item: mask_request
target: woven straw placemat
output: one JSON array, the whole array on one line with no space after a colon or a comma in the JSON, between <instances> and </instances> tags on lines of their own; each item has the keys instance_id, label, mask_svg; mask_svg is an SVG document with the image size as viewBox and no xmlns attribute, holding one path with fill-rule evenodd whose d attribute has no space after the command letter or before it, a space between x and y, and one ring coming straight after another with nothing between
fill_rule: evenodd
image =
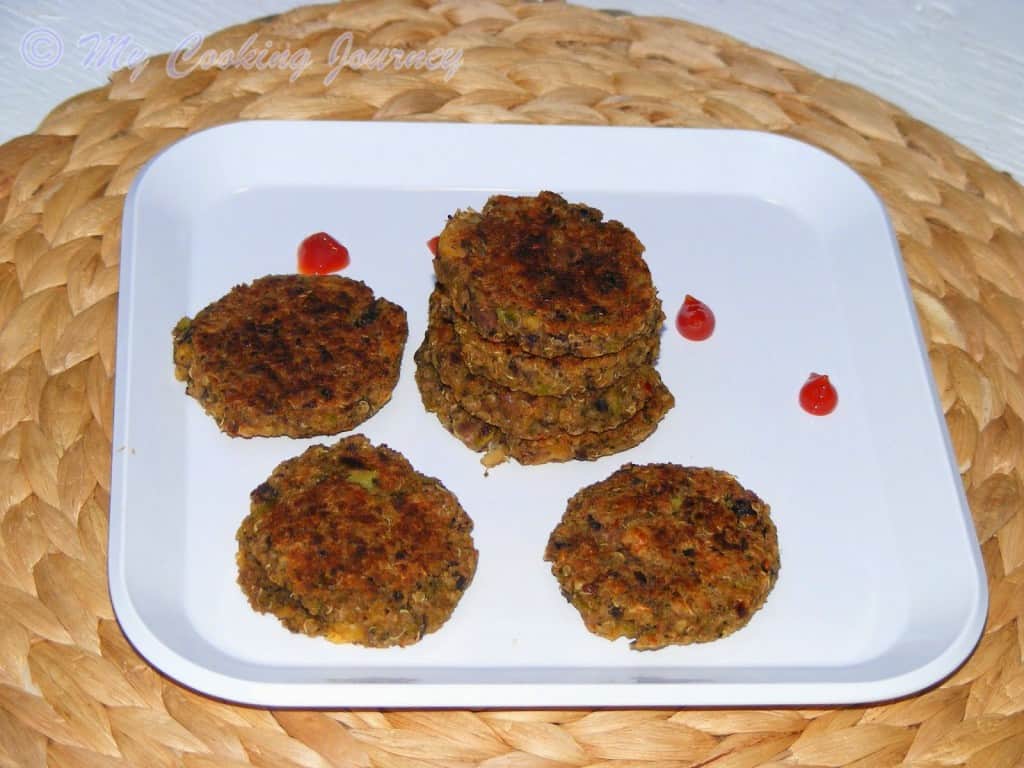
<instances>
[{"instance_id":1,"label":"woven straw placemat","mask_svg":"<svg viewBox=\"0 0 1024 768\"><path fill-rule=\"evenodd\" d=\"M312 64L292 82L293 70L207 70L172 79L157 58L134 79L119 71L107 87L82 94L56 108L35 132L0 147L0 728L0 766L485 766L514 768L567 766L962 765L1008 768L1024 764L1024 566L1024 514L1020 481L1024 463L1024 192L1008 175L996 172L973 153L879 98L707 29L674 20L607 15L574 7L494 2L371 0L344 5L308 7L207 37L203 49L238 49L253 32L277 48L308 49ZM987 568L992 600L983 641L968 662L939 688L884 706L811 710L455 711L271 711L233 706L186 691L146 666L122 636L109 604L105 573L120 217L126 191L136 170L159 150L193 130L249 118L381 119L736 127L777 131L822 147L856 168L884 199L898 235ZM355 46L464 48L463 65L450 80L440 71L345 71L325 85L331 43L348 30Z\"/></svg>"}]
</instances>

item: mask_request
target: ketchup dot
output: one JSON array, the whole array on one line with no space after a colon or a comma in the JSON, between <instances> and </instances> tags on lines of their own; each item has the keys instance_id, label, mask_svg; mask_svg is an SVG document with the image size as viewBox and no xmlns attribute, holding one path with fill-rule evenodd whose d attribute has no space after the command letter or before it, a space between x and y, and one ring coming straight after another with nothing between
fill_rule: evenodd
<instances>
[{"instance_id":1,"label":"ketchup dot","mask_svg":"<svg viewBox=\"0 0 1024 768\"><path fill-rule=\"evenodd\" d=\"M297 256L299 273L306 274L324 275L341 270L350 264L349 251L335 239L325 232L319 232L305 238L299 246Z\"/></svg>"},{"instance_id":2,"label":"ketchup dot","mask_svg":"<svg viewBox=\"0 0 1024 768\"><path fill-rule=\"evenodd\" d=\"M687 294L676 318L676 327L680 334L685 338L692 341L703 341L711 336L715 328L715 316L711 309L704 303Z\"/></svg>"},{"instance_id":3,"label":"ketchup dot","mask_svg":"<svg viewBox=\"0 0 1024 768\"><path fill-rule=\"evenodd\" d=\"M437 256L437 251L439 239L439 235L431 238L427 242L427 246L430 251L432 255Z\"/></svg>"},{"instance_id":4,"label":"ketchup dot","mask_svg":"<svg viewBox=\"0 0 1024 768\"><path fill-rule=\"evenodd\" d=\"M838 394L827 375L812 373L802 387L799 394L799 401L802 408L810 414L822 416L829 414L838 406Z\"/></svg>"}]
</instances>

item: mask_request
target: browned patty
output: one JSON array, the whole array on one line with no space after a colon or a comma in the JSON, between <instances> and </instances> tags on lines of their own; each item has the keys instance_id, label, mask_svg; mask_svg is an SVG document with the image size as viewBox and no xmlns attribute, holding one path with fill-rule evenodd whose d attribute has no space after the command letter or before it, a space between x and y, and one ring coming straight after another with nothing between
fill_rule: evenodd
<instances>
[{"instance_id":1,"label":"browned patty","mask_svg":"<svg viewBox=\"0 0 1024 768\"><path fill-rule=\"evenodd\" d=\"M780 571L777 536L768 505L724 471L667 464L626 465L605 480L583 489L570 499L564 516L550 536L545 555L566 599L576 607L589 631L606 638L629 637L634 649L655 649L671 644L704 642L723 637L746 625L765 601Z\"/></svg>"},{"instance_id":2,"label":"browned patty","mask_svg":"<svg viewBox=\"0 0 1024 768\"><path fill-rule=\"evenodd\" d=\"M530 439L604 431L618 427L639 411L661 383L659 376L652 366L642 366L632 369L612 385L601 390L588 390L558 397L534 395L513 390L471 373L463 359L457 335L451 323L442 317L434 314L430 319L424 342L425 349L442 381L465 411L515 437Z\"/></svg>"},{"instance_id":3,"label":"browned patty","mask_svg":"<svg viewBox=\"0 0 1024 768\"><path fill-rule=\"evenodd\" d=\"M599 356L619 351L633 341L656 332L664 317L643 253L644 247L632 232L618 221L604 221L601 211L584 205L570 204L553 192L542 192L536 197L491 196L481 212L460 211L450 218L439 239L434 265L436 276L451 297L454 308L485 338L517 344L531 354L549 357L562 355Z\"/></svg>"},{"instance_id":4,"label":"browned patty","mask_svg":"<svg viewBox=\"0 0 1024 768\"><path fill-rule=\"evenodd\" d=\"M585 432L575 436L566 434L532 440L512 436L466 412L442 382L422 346L416 355L416 379L424 406L429 411L435 413L443 426L471 450L486 453L481 462L491 467L510 457L525 465L574 460L591 460L633 448L653 433L664 416L674 405L674 397L660 381L641 409L619 427L602 432Z\"/></svg>"},{"instance_id":5,"label":"browned patty","mask_svg":"<svg viewBox=\"0 0 1024 768\"><path fill-rule=\"evenodd\" d=\"M409 645L444 625L474 576L478 556L471 537L472 523L453 494L437 480L418 473L402 455L384 446L374 446L362 435L352 435L329 447L318 445L282 463L251 493L251 511L237 531L239 583L254 610L274 614L291 631L324 636L335 642L378 647Z\"/></svg>"},{"instance_id":6,"label":"browned patty","mask_svg":"<svg viewBox=\"0 0 1024 768\"><path fill-rule=\"evenodd\" d=\"M606 388L639 366L652 364L657 357L660 344L660 331L635 339L621 350L597 357L580 357L569 355L548 358L526 353L516 344L488 340L481 336L469 322L451 308L450 301L441 288L435 288L430 297L430 316L448 319L454 328L465 365L473 373L509 388L535 395L556 396Z\"/></svg>"},{"instance_id":7,"label":"browned patty","mask_svg":"<svg viewBox=\"0 0 1024 768\"><path fill-rule=\"evenodd\" d=\"M186 392L197 399L227 435L246 437L286 435L294 437L334 434L356 427L387 403L398 378L401 359L408 333L404 309L374 294L364 283L336 275L273 275L237 287L190 318L183 318L172 331L176 377L186 382Z\"/></svg>"}]
</instances>

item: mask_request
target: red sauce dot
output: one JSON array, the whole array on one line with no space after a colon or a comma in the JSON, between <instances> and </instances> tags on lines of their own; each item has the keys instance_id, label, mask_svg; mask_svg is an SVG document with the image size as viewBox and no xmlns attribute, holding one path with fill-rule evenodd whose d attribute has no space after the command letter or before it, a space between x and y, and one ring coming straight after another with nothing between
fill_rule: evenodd
<instances>
[{"instance_id":1,"label":"red sauce dot","mask_svg":"<svg viewBox=\"0 0 1024 768\"><path fill-rule=\"evenodd\" d=\"M350 264L349 251L335 239L325 232L319 232L305 238L299 246L297 256L299 273L306 274L324 275L341 270Z\"/></svg>"},{"instance_id":2,"label":"red sauce dot","mask_svg":"<svg viewBox=\"0 0 1024 768\"><path fill-rule=\"evenodd\" d=\"M711 309L704 303L687 294L683 304L676 316L676 327L680 334L685 338L692 341L703 341L711 336L715 328L715 316Z\"/></svg>"},{"instance_id":3,"label":"red sauce dot","mask_svg":"<svg viewBox=\"0 0 1024 768\"><path fill-rule=\"evenodd\" d=\"M831 383L827 375L812 373L802 387L799 394L799 401L802 408L813 415L826 415L834 411L838 403L838 395L836 389Z\"/></svg>"},{"instance_id":4,"label":"red sauce dot","mask_svg":"<svg viewBox=\"0 0 1024 768\"><path fill-rule=\"evenodd\" d=\"M437 256L437 249L439 240L439 236L431 237L427 242L427 246L433 256Z\"/></svg>"}]
</instances>

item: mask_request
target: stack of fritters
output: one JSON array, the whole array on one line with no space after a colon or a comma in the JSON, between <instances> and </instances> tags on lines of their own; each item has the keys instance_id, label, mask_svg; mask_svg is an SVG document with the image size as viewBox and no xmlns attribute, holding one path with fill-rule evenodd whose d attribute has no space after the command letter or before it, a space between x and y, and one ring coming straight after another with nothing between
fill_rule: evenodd
<instances>
[{"instance_id":1,"label":"stack of fritters","mask_svg":"<svg viewBox=\"0 0 1024 768\"><path fill-rule=\"evenodd\" d=\"M451 218L440 236L434 263L438 283L431 297L427 335L416 355L418 384L425 405L448 429L473 450L487 451L487 465L512 457L525 464L596 458L635 446L651 434L674 401L654 368L664 316L638 238L618 221L603 221L602 212L584 205L570 204L554 193L544 191L537 197L493 196L480 212L462 211Z\"/></svg>"}]
</instances>

